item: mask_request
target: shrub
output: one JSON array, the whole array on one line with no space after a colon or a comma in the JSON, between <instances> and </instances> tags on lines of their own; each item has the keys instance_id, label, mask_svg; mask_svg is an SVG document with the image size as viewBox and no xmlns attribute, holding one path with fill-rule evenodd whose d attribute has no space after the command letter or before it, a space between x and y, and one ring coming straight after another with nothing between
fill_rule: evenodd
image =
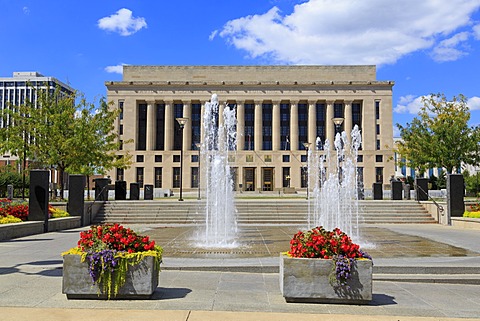
<instances>
[{"instance_id":1,"label":"shrub","mask_svg":"<svg viewBox=\"0 0 480 321\"><path fill-rule=\"evenodd\" d=\"M480 218L480 211L472 211L474 212L465 211L463 215L463 217L474 218Z\"/></svg>"},{"instance_id":2,"label":"shrub","mask_svg":"<svg viewBox=\"0 0 480 321\"><path fill-rule=\"evenodd\" d=\"M11 215L5 215L7 216L0 217L0 224L18 223L22 222L22 220Z\"/></svg>"}]
</instances>

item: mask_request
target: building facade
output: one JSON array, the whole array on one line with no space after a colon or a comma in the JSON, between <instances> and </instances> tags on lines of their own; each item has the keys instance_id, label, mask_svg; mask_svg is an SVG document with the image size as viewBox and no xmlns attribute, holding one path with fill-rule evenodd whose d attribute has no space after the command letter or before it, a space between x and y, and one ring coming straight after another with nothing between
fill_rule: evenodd
<instances>
[{"instance_id":1,"label":"building facade","mask_svg":"<svg viewBox=\"0 0 480 321\"><path fill-rule=\"evenodd\" d=\"M30 102L37 105L37 91L42 90L46 90L52 93L59 87L61 93L69 95L74 93L74 89L66 84L53 77L46 77L37 72L13 72L13 77L0 77L0 115L4 116L4 110ZM0 156L0 166L11 165L16 166L20 172L23 165L18 162L18 157L7 152ZM10 125L8 117L0 117L0 129ZM52 170L52 183L57 183L58 179L56 171Z\"/></svg>"},{"instance_id":2,"label":"building facade","mask_svg":"<svg viewBox=\"0 0 480 321\"><path fill-rule=\"evenodd\" d=\"M366 189L376 182L388 183L389 177L394 174L393 150L392 97L393 81L377 81L375 66L124 66L123 80L106 82L108 101L121 110L116 129L123 144L117 155L133 154L133 163L130 169L115 169L109 174L114 179L153 185L157 188L180 188L180 176L184 190L196 190L202 171L197 144L202 142L202 117L205 105L214 93L218 95L221 113L224 107L235 109L237 121L237 149L231 152L229 160L234 172L235 189L245 191L277 191L284 188L305 189L306 143L314 143L319 136L323 143L328 139L332 144L323 148L332 148L335 133L344 130L349 134L354 125L358 125L362 133L362 147L359 153L358 166ZM188 118L184 130L180 130L177 118ZM179 159L183 147L183 163Z\"/></svg>"}]
</instances>

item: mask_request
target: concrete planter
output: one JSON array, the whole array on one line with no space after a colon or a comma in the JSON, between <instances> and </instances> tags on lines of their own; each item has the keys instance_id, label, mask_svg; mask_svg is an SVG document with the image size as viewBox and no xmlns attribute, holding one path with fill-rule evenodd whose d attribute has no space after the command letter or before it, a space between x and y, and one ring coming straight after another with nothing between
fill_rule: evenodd
<instances>
[{"instance_id":1,"label":"concrete planter","mask_svg":"<svg viewBox=\"0 0 480 321\"><path fill-rule=\"evenodd\" d=\"M92 284L92 279L89 273L89 268L86 262L81 263L81 255L63 255L63 272L62 293L66 294L68 299L107 299L107 295L103 293L101 287L97 284ZM155 258L151 256L146 256L137 264L129 267L127 272L125 284L119 290L117 296L112 296L111 299L145 299L151 297L158 285L159 281L159 271L158 267L155 263Z\"/></svg>"},{"instance_id":2,"label":"concrete planter","mask_svg":"<svg viewBox=\"0 0 480 321\"><path fill-rule=\"evenodd\" d=\"M287 302L337 303L356 304L365 304L372 300L372 274L373 262L370 260L357 260L354 268L352 271L352 277L348 282L349 288L345 287L336 287L331 285L329 279L334 264L333 260L302 258L292 258L285 255L280 255L280 289Z\"/></svg>"}]
</instances>

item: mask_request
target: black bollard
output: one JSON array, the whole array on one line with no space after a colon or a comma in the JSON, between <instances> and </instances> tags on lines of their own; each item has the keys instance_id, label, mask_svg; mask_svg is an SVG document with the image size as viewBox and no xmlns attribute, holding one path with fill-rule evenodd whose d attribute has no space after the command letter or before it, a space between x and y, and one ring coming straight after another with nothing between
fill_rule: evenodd
<instances>
[{"instance_id":1,"label":"black bollard","mask_svg":"<svg viewBox=\"0 0 480 321\"><path fill-rule=\"evenodd\" d=\"M69 189L67 209L68 213L72 216L81 216L81 222L82 226L86 225L84 214L84 197L86 181L86 177L83 175L69 175Z\"/></svg>"},{"instance_id":2,"label":"black bollard","mask_svg":"<svg viewBox=\"0 0 480 321\"><path fill-rule=\"evenodd\" d=\"M44 221L44 233L48 232L48 212L49 200L48 196L49 184L49 171L45 170L30 170L30 184L29 207L29 213L28 217L29 221Z\"/></svg>"}]
</instances>

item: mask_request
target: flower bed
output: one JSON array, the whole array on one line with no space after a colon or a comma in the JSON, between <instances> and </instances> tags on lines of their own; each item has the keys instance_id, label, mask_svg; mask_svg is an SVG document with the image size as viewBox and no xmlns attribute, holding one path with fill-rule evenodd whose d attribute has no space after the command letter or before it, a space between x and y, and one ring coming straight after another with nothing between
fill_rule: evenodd
<instances>
[{"instance_id":1,"label":"flower bed","mask_svg":"<svg viewBox=\"0 0 480 321\"><path fill-rule=\"evenodd\" d=\"M90 230L80 233L80 238L78 246L62 254L64 259L63 293L67 294L67 298L90 298L94 296L107 299L114 298L142 298L153 293L158 284L158 276L163 250L146 236L140 236L130 229L117 224L109 224L105 225L92 226Z\"/></svg>"},{"instance_id":2,"label":"flower bed","mask_svg":"<svg viewBox=\"0 0 480 321\"><path fill-rule=\"evenodd\" d=\"M371 257L360 249L359 245L353 243L350 237L337 228L330 232L319 226L306 232L299 231L290 242L290 251L281 256L280 269L280 284L283 296L289 301L318 302L366 303L372 299L372 271L373 265Z\"/></svg>"}]
</instances>

